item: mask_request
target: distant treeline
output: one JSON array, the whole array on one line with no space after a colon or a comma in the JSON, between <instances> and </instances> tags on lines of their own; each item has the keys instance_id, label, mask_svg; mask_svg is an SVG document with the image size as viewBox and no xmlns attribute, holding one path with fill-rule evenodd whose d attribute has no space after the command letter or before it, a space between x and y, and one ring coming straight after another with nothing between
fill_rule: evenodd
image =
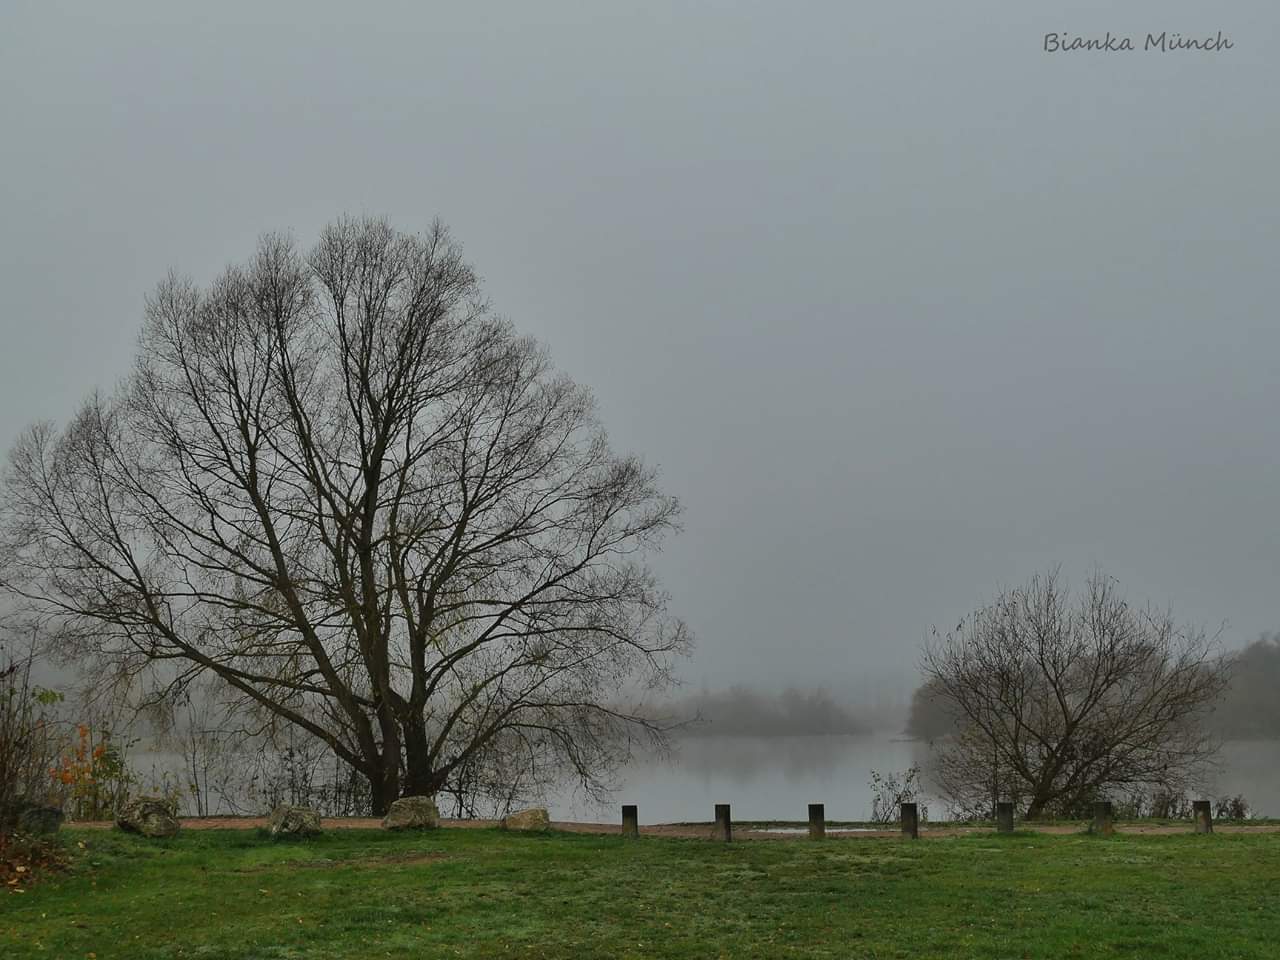
<instances>
[{"instance_id":1,"label":"distant treeline","mask_svg":"<svg viewBox=\"0 0 1280 960\"><path fill-rule=\"evenodd\" d=\"M1235 739L1265 739L1280 738L1280 634L1266 635L1247 647L1236 657L1231 676L1229 692L1212 716L1215 729L1224 737Z\"/></svg>"},{"instance_id":2,"label":"distant treeline","mask_svg":"<svg viewBox=\"0 0 1280 960\"><path fill-rule=\"evenodd\" d=\"M723 691L703 691L677 700L670 705L671 717L690 721L678 732L703 736L771 736L849 734L865 734L901 721L901 717L878 717L873 711L857 709L838 703L827 691L789 689L780 694L766 694L747 687L735 686Z\"/></svg>"},{"instance_id":3,"label":"distant treeline","mask_svg":"<svg viewBox=\"0 0 1280 960\"><path fill-rule=\"evenodd\" d=\"M1280 739L1280 634L1265 635L1234 655L1229 688L1223 700L1218 703L1209 719L1214 732L1225 739ZM941 737L954 730L955 724L945 699L931 683L916 688L909 708L906 730L907 735L927 740Z\"/></svg>"}]
</instances>

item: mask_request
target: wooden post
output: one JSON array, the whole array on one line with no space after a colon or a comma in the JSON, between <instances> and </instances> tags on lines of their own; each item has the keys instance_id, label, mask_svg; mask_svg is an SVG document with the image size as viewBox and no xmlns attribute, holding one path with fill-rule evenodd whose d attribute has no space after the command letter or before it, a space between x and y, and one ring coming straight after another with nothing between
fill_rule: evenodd
<instances>
[{"instance_id":1,"label":"wooden post","mask_svg":"<svg viewBox=\"0 0 1280 960\"><path fill-rule=\"evenodd\" d=\"M1113 810L1111 801L1094 801L1094 819L1090 829L1090 833L1095 833L1105 836L1112 836L1115 831L1113 820Z\"/></svg>"},{"instance_id":2,"label":"wooden post","mask_svg":"<svg viewBox=\"0 0 1280 960\"><path fill-rule=\"evenodd\" d=\"M1213 832L1212 813L1211 802L1207 800L1192 801L1195 826L1195 832L1199 834L1208 834Z\"/></svg>"},{"instance_id":3,"label":"wooden post","mask_svg":"<svg viewBox=\"0 0 1280 960\"><path fill-rule=\"evenodd\" d=\"M731 842L731 817L729 804L715 804L715 819L714 838L725 842Z\"/></svg>"},{"instance_id":4,"label":"wooden post","mask_svg":"<svg viewBox=\"0 0 1280 960\"><path fill-rule=\"evenodd\" d=\"M1014 830L1014 804L1011 802L998 802L996 806L997 824L997 832L1002 833L1012 833Z\"/></svg>"},{"instance_id":5,"label":"wooden post","mask_svg":"<svg viewBox=\"0 0 1280 960\"><path fill-rule=\"evenodd\" d=\"M622 817L622 833L623 837L636 840L639 836L638 819L638 809L636 805L623 804L621 809Z\"/></svg>"},{"instance_id":6,"label":"wooden post","mask_svg":"<svg viewBox=\"0 0 1280 960\"><path fill-rule=\"evenodd\" d=\"M822 840L825 835L825 819L824 804L811 802L808 806L808 835L810 840Z\"/></svg>"},{"instance_id":7,"label":"wooden post","mask_svg":"<svg viewBox=\"0 0 1280 960\"><path fill-rule=\"evenodd\" d=\"M903 838L918 839L918 808L916 803L902 802L901 807L901 829Z\"/></svg>"}]
</instances>

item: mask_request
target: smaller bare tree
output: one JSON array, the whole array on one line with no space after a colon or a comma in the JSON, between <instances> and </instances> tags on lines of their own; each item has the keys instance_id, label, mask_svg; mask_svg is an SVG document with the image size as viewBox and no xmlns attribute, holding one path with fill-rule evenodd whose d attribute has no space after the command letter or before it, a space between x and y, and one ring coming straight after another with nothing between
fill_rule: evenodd
<instances>
[{"instance_id":1,"label":"smaller bare tree","mask_svg":"<svg viewBox=\"0 0 1280 960\"><path fill-rule=\"evenodd\" d=\"M871 823L888 824L900 818L901 804L921 801L923 797L920 766L914 764L903 772L892 771L884 775L872 769L869 785L872 795ZM927 818L927 808L922 806L918 812L922 820Z\"/></svg>"},{"instance_id":2,"label":"smaller bare tree","mask_svg":"<svg viewBox=\"0 0 1280 960\"><path fill-rule=\"evenodd\" d=\"M1203 717L1226 689L1227 663L1217 650L1217 641L1202 630L1178 626L1168 613L1130 607L1110 578L1095 574L1075 600L1056 571L1001 595L944 635L935 630L922 658L922 671L955 713L957 732L939 743L939 780L952 799L970 804L1010 799L1024 803L1028 820L1049 812L1078 810L1087 801L1114 789L1182 792L1193 784L1219 748Z\"/></svg>"}]
</instances>

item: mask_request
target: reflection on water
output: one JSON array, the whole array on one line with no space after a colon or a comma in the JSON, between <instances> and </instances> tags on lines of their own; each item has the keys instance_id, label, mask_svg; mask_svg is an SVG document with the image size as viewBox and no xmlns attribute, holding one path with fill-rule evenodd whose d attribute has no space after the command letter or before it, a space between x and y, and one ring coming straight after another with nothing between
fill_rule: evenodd
<instances>
[{"instance_id":1,"label":"reflection on water","mask_svg":"<svg viewBox=\"0 0 1280 960\"><path fill-rule=\"evenodd\" d=\"M730 803L734 820L807 819L807 803L824 803L828 820L864 820L870 815L871 795L867 785L872 769L883 772L907 769L922 745L887 734L862 736L730 737L689 737L677 742L674 754L667 758L640 758L624 771L615 803L598 804L571 792L550 801L554 819L611 821L617 818L617 803L637 803L641 823L711 820L715 803Z\"/></svg>"},{"instance_id":2,"label":"reflection on water","mask_svg":"<svg viewBox=\"0 0 1280 960\"><path fill-rule=\"evenodd\" d=\"M620 789L611 803L596 803L570 790L548 800L553 819L611 822L617 819L619 803L636 803L641 823L710 821L715 803L730 803L734 820L806 820L808 803L824 803L829 820L865 820L870 816L872 797L868 785L872 769L884 773L906 770L914 762L924 764L928 749L925 743L901 739L896 733L863 736L735 737L692 737L678 741L672 757L638 759L623 772ZM1214 796L1244 794L1255 815L1280 815L1280 741L1232 742L1223 748L1212 791ZM929 817L944 817L947 805L935 799L925 804Z\"/></svg>"}]
</instances>

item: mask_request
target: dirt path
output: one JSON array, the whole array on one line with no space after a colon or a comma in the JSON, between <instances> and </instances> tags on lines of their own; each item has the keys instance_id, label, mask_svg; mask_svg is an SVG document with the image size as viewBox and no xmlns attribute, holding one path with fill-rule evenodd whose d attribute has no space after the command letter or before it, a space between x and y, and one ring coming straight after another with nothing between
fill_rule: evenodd
<instances>
[{"instance_id":1,"label":"dirt path","mask_svg":"<svg viewBox=\"0 0 1280 960\"><path fill-rule=\"evenodd\" d=\"M679 838L710 839L715 825L708 822L641 825L641 835ZM180 818L182 828L194 830L219 829L253 829L266 827L266 817ZM1150 835L1171 835L1191 832L1192 826L1188 825L1119 824L1116 828L1119 833ZM802 829L785 833L734 826L733 837L742 840L794 840L807 838ZM596 834L617 834L622 831L619 824L552 821L552 829L570 832ZM826 835L832 839L889 839L901 836L897 829L873 830L846 830L830 825ZM378 818L323 818L323 829L376 829L382 825ZM920 836L924 839L991 833L991 827L948 827L920 830ZM1034 825L1018 824L1018 830L1057 835L1066 835L1083 832L1083 826L1066 824ZM1213 827L1216 833L1280 833L1280 824L1250 825L1224 824ZM492 828L499 824L496 820L445 820L440 821L442 827L460 829ZM114 825L109 821L78 821L66 823L68 827L79 829L109 829Z\"/></svg>"}]
</instances>

